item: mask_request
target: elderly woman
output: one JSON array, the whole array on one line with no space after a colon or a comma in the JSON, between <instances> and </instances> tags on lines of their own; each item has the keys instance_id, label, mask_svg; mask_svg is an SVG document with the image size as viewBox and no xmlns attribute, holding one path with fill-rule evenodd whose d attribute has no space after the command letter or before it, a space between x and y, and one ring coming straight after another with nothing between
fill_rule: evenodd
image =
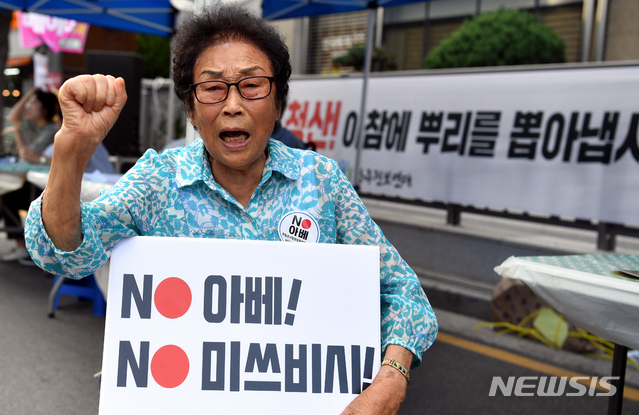
<instances>
[{"instance_id":1,"label":"elderly woman","mask_svg":"<svg viewBox=\"0 0 639 415\"><path fill-rule=\"evenodd\" d=\"M192 123L202 137L187 147L168 150L160 155L150 149L109 193L90 203L81 204L79 197L82 168L115 121L126 100L124 80L101 75L77 77L65 83L59 94L65 121L56 138L50 177L43 196L32 204L27 223L28 246L36 262L50 272L76 278L89 274L106 262L113 246L122 238L140 235L279 240L278 221L290 211L302 211L314 217L320 228L319 243L366 244L380 246L382 347L386 361L373 383L351 403L344 413L396 414L404 398L409 379L408 368L419 365L422 353L434 342L437 331L435 316L415 275L370 217L365 207L336 163L314 152L289 148L269 137L287 105L288 79L291 72L288 52L278 32L258 17L237 6L223 5L198 15L183 23L173 41L175 91L185 106ZM59 157L76 161L72 163L57 163Z\"/></svg>"}]
</instances>

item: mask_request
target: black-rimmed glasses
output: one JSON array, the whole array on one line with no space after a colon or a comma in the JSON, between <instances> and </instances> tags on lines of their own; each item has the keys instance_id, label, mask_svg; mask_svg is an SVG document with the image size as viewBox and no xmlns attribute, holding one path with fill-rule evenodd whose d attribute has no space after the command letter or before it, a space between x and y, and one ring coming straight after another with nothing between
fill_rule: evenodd
<instances>
[{"instance_id":1,"label":"black-rimmed glasses","mask_svg":"<svg viewBox=\"0 0 639 415\"><path fill-rule=\"evenodd\" d=\"M222 81L207 81L191 85L193 91L197 100L203 104L213 104L221 102L227 99L231 86L236 86L241 97L248 100L256 100L264 98L271 94L272 84L274 81L274 77L262 76L255 76L242 79L235 83L229 83Z\"/></svg>"}]
</instances>

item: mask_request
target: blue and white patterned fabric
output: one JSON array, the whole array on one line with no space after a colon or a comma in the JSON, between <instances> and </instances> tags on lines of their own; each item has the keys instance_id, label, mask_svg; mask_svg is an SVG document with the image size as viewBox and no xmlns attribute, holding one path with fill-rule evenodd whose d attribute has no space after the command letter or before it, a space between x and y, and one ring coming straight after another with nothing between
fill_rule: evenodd
<instances>
[{"instance_id":1,"label":"blue and white patterned fabric","mask_svg":"<svg viewBox=\"0 0 639 415\"><path fill-rule=\"evenodd\" d=\"M279 241L278 226L281 216L293 211L301 211L312 215L320 226L320 243L376 245L380 247L382 345L384 350L389 343L401 345L416 354L412 366L420 365L422 353L434 342L438 330L435 315L415 274L384 236L380 228L374 223L364 205L336 163L314 152L289 148L273 139L269 141L267 158L262 179L245 208L214 180L202 140L198 139L190 146L168 150L159 155L153 150L148 150L137 163L112 189L93 201L81 205L83 242L74 252L60 251L54 247L41 222L41 197L35 200L30 207L25 229L27 246L35 262L46 271L76 279L91 274L107 262L113 247L120 239L139 235L245 239Z\"/></svg>"}]
</instances>

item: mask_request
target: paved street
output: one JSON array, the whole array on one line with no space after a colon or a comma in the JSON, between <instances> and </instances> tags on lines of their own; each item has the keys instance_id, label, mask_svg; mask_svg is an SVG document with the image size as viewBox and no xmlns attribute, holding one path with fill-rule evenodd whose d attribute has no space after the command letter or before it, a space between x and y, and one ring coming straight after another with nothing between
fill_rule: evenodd
<instances>
[{"instance_id":1,"label":"paved street","mask_svg":"<svg viewBox=\"0 0 639 415\"><path fill-rule=\"evenodd\" d=\"M561 396L555 397L533 396L529 397L503 396L498 391L495 397L488 396L494 375L506 380L510 376L550 376L546 373L505 362L499 358L509 353L554 367L558 370L574 372L588 376L610 376L611 362L585 357L575 353L552 349L535 342L510 336L496 337L487 329L471 330L477 320L439 310L438 314L442 328L440 337L424 356L423 366L413 372L414 379L410 386L409 393L401 412L402 415L434 414L442 415L477 414L495 415L506 414L530 415L537 414L561 414L600 415L607 414L609 398L594 396ZM628 368L626 385L635 388L634 400L624 399L623 414L639 414L639 397L636 393L639 371ZM454 340L470 340L468 345L475 351L450 345L450 337ZM486 356L481 349L487 345L495 350L498 358ZM570 387L566 387L566 393L575 392ZM525 390L531 392L534 388Z\"/></svg>"},{"instance_id":2,"label":"paved street","mask_svg":"<svg viewBox=\"0 0 639 415\"><path fill-rule=\"evenodd\" d=\"M91 304L66 297L54 319L47 318L47 297L53 279L34 267L25 267L17 263L0 263L0 365L2 376L0 380L0 415L97 414L100 382L92 376L100 370L104 323L104 319L92 316ZM534 342L509 336L496 338L489 330L481 329L473 332L472 328L479 320L443 311L438 312L443 335L426 354L422 367L412 373L414 378L401 413L405 415L430 414L560 414L601 415L607 412L607 397L574 397L488 397L492 376L535 376L544 374L484 354L477 350L471 350L450 344L457 339L467 339L471 348L475 345L487 345L500 352L508 352L552 365L558 368L592 376L609 376L610 362L580 356L573 353L553 350ZM639 414L639 403L636 398L624 401L624 414ZM628 386L639 390L638 370L628 369Z\"/></svg>"},{"instance_id":3,"label":"paved street","mask_svg":"<svg viewBox=\"0 0 639 415\"><path fill-rule=\"evenodd\" d=\"M48 319L47 300L54 278L35 267L26 267L16 262L0 263L0 374L0 415L21 415L54 414L76 415L97 414L99 391L99 381L92 376L100 371L104 326L104 318L93 317L90 302L81 303L71 297L62 297L61 306L63 310L53 319Z\"/></svg>"}]
</instances>

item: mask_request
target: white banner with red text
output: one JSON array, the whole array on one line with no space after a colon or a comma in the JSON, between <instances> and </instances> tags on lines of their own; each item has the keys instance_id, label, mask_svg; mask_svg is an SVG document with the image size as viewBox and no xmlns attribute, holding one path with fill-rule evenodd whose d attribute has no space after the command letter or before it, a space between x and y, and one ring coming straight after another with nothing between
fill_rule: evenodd
<instances>
[{"instance_id":1,"label":"white banner with red text","mask_svg":"<svg viewBox=\"0 0 639 415\"><path fill-rule=\"evenodd\" d=\"M576 68L572 66L560 69L382 76L371 76L369 84L360 166L360 189L364 193L486 207L634 225L639 225L639 99L639 66L597 67ZM288 106L282 124L306 141L316 142L319 152L338 161L343 171L353 181L357 144L357 130L363 82L361 78L292 79Z\"/></svg>"},{"instance_id":2,"label":"white banner with red text","mask_svg":"<svg viewBox=\"0 0 639 415\"><path fill-rule=\"evenodd\" d=\"M380 366L380 315L379 248L366 246L187 238L135 237L121 241L114 249L111 263L99 411L100 415L149 414L319 414L338 414L372 381Z\"/></svg>"}]
</instances>

